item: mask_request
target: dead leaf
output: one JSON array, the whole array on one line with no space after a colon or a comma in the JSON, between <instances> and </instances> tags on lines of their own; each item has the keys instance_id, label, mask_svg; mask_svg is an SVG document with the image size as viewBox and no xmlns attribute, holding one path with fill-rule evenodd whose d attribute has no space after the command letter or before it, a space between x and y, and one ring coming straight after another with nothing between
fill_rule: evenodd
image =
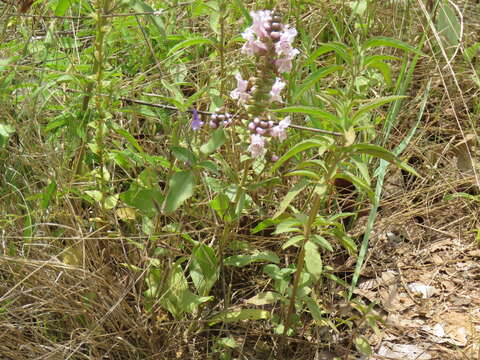
<instances>
[{"instance_id":1,"label":"dead leaf","mask_svg":"<svg viewBox=\"0 0 480 360\"><path fill-rule=\"evenodd\" d=\"M384 341L380 347L378 351L378 355L383 356L390 359L413 360L428 360L432 358L424 349L419 346L415 345L405 344L397 344L385 341Z\"/></svg>"}]
</instances>

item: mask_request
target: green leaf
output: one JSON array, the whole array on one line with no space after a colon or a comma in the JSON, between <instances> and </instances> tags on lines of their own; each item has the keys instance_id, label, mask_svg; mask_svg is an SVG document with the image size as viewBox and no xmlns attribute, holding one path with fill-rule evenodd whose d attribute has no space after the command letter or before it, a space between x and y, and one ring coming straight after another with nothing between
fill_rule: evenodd
<instances>
[{"instance_id":1,"label":"green leaf","mask_svg":"<svg viewBox=\"0 0 480 360\"><path fill-rule=\"evenodd\" d=\"M185 48L197 45L212 45L216 44L210 39L206 38L195 38L191 39L188 39L183 41L179 43L174 46L168 51L167 56L170 56L175 53L185 49Z\"/></svg>"},{"instance_id":2,"label":"green leaf","mask_svg":"<svg viewBox=\"0 0 480 360\"><path fill-rule=\"evenodd\" d=\"M224 262L225 265L230 266L243 267L250 264L254 262L267 262L278 263L281 261L276 254L270 251L266 251L262 252L258 252L250 255L236 255L226 258Z\"/></svg>"},{"instance_id":3,"label":"green leaf","mask_svg":"<svg viewBox=\"0 0 480 360\"><path fill-rule=\"evenodd\" d=\"M352 64L352 59L349 48L342 43L336 42L331 42L323 45L310 55L304 65L309 65L318 57L329 52L334 52L348 64Z\"/></svg>"},{"instance_id":4,"label":"green leaf","mask_svg":"<svg viewBox=\"0 0 480 360\"><path fill-rule=\"evenodd\" d=\"M421 56L426 56L426 55L414 47L400 40L387 37L375 37L370 39L363 43L362 48L364 50L374 47L391 47L400 49L407 52L411 52Z\"/></svg>"},{"instance_id":5,"label":"green leaf","mask_svg":"<svg viewBox=\"0 0 480 360\"><path fill-rule=\"evenodd\" d=\"M162 282L158 280L153 289L157 288L156 295L160 300L160 302L165 309L172 313L175 318L179 318L185 312L190 313L194 312L198 307L201 304L214 298L212 297L201 297L195 294L190 291L182 268L179 264L184 260L181 259L175 263L172 269L164 287L164 291L158 291L158 287Z\"/></svg>"},{"instance_id":6,"label":"green leaf","mask_svg":"<svg viewBox=\"0 0 480 360\"><path fill-rule=\"evenodd\" d=\"M280 300L283 297L279 294L274 292L268 291L267 292L263 292L259 293L253 297L244 301L248 304L257 305L255 306L260 306L272 304Z\"/></svg>"},{"instance_id":7,"label":"green leaf","mask_svg":"<svg viewBox=\"0 0 480 360\"><path fill-rule=\"evenodd\" d=\"M318 325L325 326L326 322L326 320L322 315L322 311L318 305L317 301L310 297L311 296L307 296L301 299L304 301L308 308L312 317L317 323Z\"/></svg>"},{"instance_id":8,"label":"green leaf","mask_svg":"<svg viewBox=\"0 0 480 360\"><path fill-rule=\"evenodd\" d=\"M128 3L133 10L137 12L151 12L153 13L155 11L151 6L140 0L129 0ZM146 17L158 30L164 41L166 37L165 27L161 18L159 15L155 15L151 14L153 15L147 15Z\"/></svg>"},{"instance_id":9,"label":"green leaf","mask_svg":"<svg viewBox=\"0 0 480 360\"><path fill-rule=\"evenodd\" d=\"M317 280L319 279L322 273L323 266L320 254L317 245L310 241L305 244L305 265L308 272Z\"/></svg>"},{"instance_id":10,"label":"green leaf","mask_svg":"<svg viewBox=\"0 0 480 360\"><path fill-rule=\"evenodd\" d=\"M284 176L297 176L305 178L309 178L314 180L319 181L321 180L321 176L316 172L309 170L295 170L285 174Z\"/></svg>"},{"instance_id":11,"label":"green leaf","mask_svg":"<svg viewBox=\"0 0 480 360\"><path fill-rule=\"evenodd\" d=\"M293 103L297 102L301 95L312 87L321 79L327 76L332 73L343 69L343 66L334 65L330 65L322 68L318 70L306 78L302 84L298 87L292 97L291 102Z\"/></svg>"},{"instance_id":12,"label":"green leaf","mask_svg":"<svg viewBox=\"0 0 480 360\"><path fill-rule=\"evenodd\" d=\"M457 46L460 42L461 38L461 24L455 11L446 1L440 3L436 22L436 26L438 31L447 41L446 41L449 47L453 47Z\"/></svg>"},{"instance_id":13,"label":"green leaf","mask_svg":"<svg viewBox=\"0 0 480 360\"><path fill-rule=\"evenodd\" d=\"M113 128L115 132L125 138L138 152L143 153L144 153L143 149L142 148L137 141L129 132L124 129L123 129L117 125L114 125Z\"/></svg>"},{"instance_id":14,"label":"green leaf","mask_svg":"<svg viewBox=\"0 0 480 360\"><path fill-rule=\"evenodd\" d=\"M6 146L8 142L9 137L14 133L15 133L15 129L12 126L5 124L0 123L0 148L2 148Z\"/></svg>"},{"instance_id":15,"label":"green leaf","mask_svg":"<svg viewBox=\"0 0 480 360\"><path fill-rule=\"evenodd\" d=\"M341 245L347 250L349 254L353 254L357 251L357 246L351 237L350 237L345 233L339 230L335 230L333 231L336 237L340 242Z\"/></svg>"},{"instance_id":16,"label":"green leaf","mask_svg":"<svg viewBox=\"0 0 480 360\"><path fill-rule=\"evenodd\" d=\"M274 214L273 219L275 219L281 215L288 207L295 197L303 191L308 184L309 182L305 179L301 179L299 183L292 187L284 198L281 202L278 209L276 213Z\"/></svg>"},{"instance_id":17,"label":"green leaf","mask_svg":"<svg viewBox=\"0 0 480 360\"><path fill-rule=\"evenodd\" d=\"M223 194L224 193L219 193L214 197L210 203L210 207L216 212L221 219L227 222L231 221L232 220L231 216L227 216L229 211L230 205L230 201L227 195Z\"/></svg>"},{"instance_id":18,"label":"green leaf","mask_svg":"<svg viewBox=\"0 0 480 360\"><path fill-rule=\"evenodd\" d=\"M385 104L404 98L406 96L402 96L394 95L392 96L383 97L375 99L360 107L358 111L353 115L352 119L352 123L355 124L355 122L359 120L364 114L380 107Z\"/></svg>"},{"instance_id":19,"label":"green leaf","mask_svg":"<svg viewBox=\"0 0 480 360\"><path fill-rule=\"evenodd\" d=\"M398 159L394 154L382 147L377 145L369 144L356 144L351 146L344 149L344 150L353 152L354 153L366 154L382 159L386 161L394 164L402 169L403 169L418 177L421 177L412 167Z\"/></svg>"},{"instance_id":20,"label":"green leaf","mask_svg":"<svg viewBox=\"0 0 480 360\"><path fill-rule=\"evenodd\" d=\"M317 139L310 139L301 142L297 144L275 162L271 169L273 171L277 170L280 166L292 157L296 155L301 152L311 148L316 147L322 148L325 144L325 141Z\"/></svg>"},{"instance_id":21,"label":"green leaf","mask_svg":"<svg viewBox=\"0 0 480 360\"><path fill-rule=\"evenodd\" d=\"M333 124L338 125L340 122L339 118L333 114L317 107L305 106L291 106L280 109L271 110L272 112L285 113L298 113L305 114L320 118L328 121Z\"/></svg>"},{"instance_id":22,"label":"green leaf","mask_svg":"<svg viewBox=\"0 0 480 360\"><path fill-rule=\"evenodd\" d=\"M57 184L53 179L47 187L46 187L42 193L40 205L41 209L47 209L50 203L52 198L56 191L57 187Z\"/></svg>"},{"instance_id":23,"label":"green leaf","mask_svg":"<svg viewBox=\"0 0 480 360\"><path fill-rule=\"evenodd\" d=\"M169 182L169 190L165 200L164 207L164 211L168 214L173 212L179 208L182 204L185 201L193 195L194 191L195 183L195 179L194 175L192 171L181 171L175 173L172 177Z\"/></svg>"},{"instance_id":24,"label":"green leaf","mask_svg":"<svg viewBox=\"0 0 480 360\"><path fill-rule=\"evenodd\" d=\"M284 250L291 246L295 245L304 239L304 235L297 235L291 238L282 245L282 250Z\"/></svg>"},{"instance_id":25,"label":"green leaf","mask_svg":"<svg viewBox=\"0 0 480 360\"><path fill-rule=\"evenodd\" d=\"M190 275L199 295L204 296L208 295L211 289L215 284L219 276L219 263L214 251L211 247L204 244L197 244L192 251L192 259L189 267L190 271Z\"/></svg>"},{"instance_id":26,"label":"green leaf","mask_svg":"<svg viewBox=\"0 0 480 360\"><path fill-rule=\"evenodd\" d=\"M270 318L270 312L265 310L257 309L230 309L217 314L209 319L209 325L212 326L220 322L229 323L237 322L247 320L265 320Z\"/></svg>"},{"instance_id":27,"label":"green leaf","mask_svg":"<svg viewBox=\"0 0 480 360\"><path fill-rule=\"evenodd\" d=\"M336 179L337 178L346 180L351 183L359 190L365 193L372 201L374 197L374 193L369 184L367 183L362 179L351 173L347 171L344 171L344 172L336 174L334 178Z\"/></svg>"},{"instance_id":28,"label":"green leaf","mask_svg":"<svg viewBox=\"0 0 480 360\"><path fill-rule=\"evenodd\" d=\"M324 237L314 234L312 235L311 236L311 241L315 243L325 249L329 251L333 252L333 248L329 241L324 238Z\"/></svg>"},{"instance_id":29,"label":"green leaf","mask_svg":"<svg viewBox=\"0 0 480 360\"><path fill-rule=\"evenodd\" d=\"M172 146L170 149L175 157L179 160L183 162L187 163L191 165L195 165L197 162L197 158L195 154L194 154L189 150L183 147L177 146Z\"/></svg>"},{"instance_id":30,"label":"green leaf","mask_svg":"<svg viewBox=\"0 0 480 360\"><path fill-rule=\"evenodd\" d=\"M249 26L252 24L252 19L247 9L244 5L244 4L243 0L233 0L233 4L239 9L246 21L246 25Z\"/></svg>"},{"instance_id":31,"label":"green leaf","mask_svg":"<svg viewBox=\"0 0 480 360\"><path fill-rule=\"evenodd\" d=\"M218 129L214 131L212 136L208 142L200 147L200 151L205 154L209 154L212 153L224 144L227 140L225 133L223 129Z\"/></svg>"},{"instance_id":32,"label":"green leaf","mask_svg":"<svg viewBox=\"0 0 480 360\"><path fill-rule=\"evenodd\" d=\"M357 349L361 354L365 356L369 356L372 354L372 350L370 345L367 339L361 336L359 336L354 339L355 345Z\"/></svg>"},{"instance_id":33,"label":"green leaf","mask_svg":"<svg viewBox=\"0 0 480 360\"><path fill-rule=\"evenodd\" d=\"M274 233L276 235L283 233L290 232L301 232L301 231L298 226L302 225L300 224L302 223L298 220L293 218L289 218L282 221L282 222L278 224Z\"/></svg>"},{"instance_id":34,"label":"green leaf","mask_svg":"<svg viewBox=\"0 0 480 360\"><path fill-rule=\"evenodd\" d=\"M70 6L71 0L59 0L55 9L54 15L57 16L64 16L69 6Z\"/></svg>"}]
</instances>

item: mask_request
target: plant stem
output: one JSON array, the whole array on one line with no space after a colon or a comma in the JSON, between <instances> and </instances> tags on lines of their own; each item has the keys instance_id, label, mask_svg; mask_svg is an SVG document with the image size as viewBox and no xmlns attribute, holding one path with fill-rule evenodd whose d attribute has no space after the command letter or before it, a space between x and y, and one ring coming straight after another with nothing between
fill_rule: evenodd
<instances>
[{"instance_id":1,"label":"plant stem","mask_svg":"<svg viewBox=\"0 0 480 360\"><path fill-rule=\"evenodd\" d=\"M104 173L104 139L105 115L102 104L102 86L103 72L104 50L103 46L106 29L106 19L103 15L107 12L108 0L97 0L96 5L96 35L95 42L93 71L95 75L96 86L95 97L95 103L97 111L96 131L95 140L98 153L100 174L99 189L102 195L102 207L103 209L105 204L106 188Z\"/></svg>"},{"instance_id":2,"label":"plant stem","mask_svg":"<svg viewBox=\"0 0 480 360\"><path fill-rule=\"evenodd\" d=\"M294 310L295 303L299 285L300 278L305 264L305 245L309 240L311 235L312 225L315 220L320 207L322 197L318 194L315 194L312 207L310 211L309 217L307 223L304 227L304 238L301 247L297 265L296 269L290 302L286 316L283 335L286 336L291 324L291 317Z\"/></svg>"}]
</instances>

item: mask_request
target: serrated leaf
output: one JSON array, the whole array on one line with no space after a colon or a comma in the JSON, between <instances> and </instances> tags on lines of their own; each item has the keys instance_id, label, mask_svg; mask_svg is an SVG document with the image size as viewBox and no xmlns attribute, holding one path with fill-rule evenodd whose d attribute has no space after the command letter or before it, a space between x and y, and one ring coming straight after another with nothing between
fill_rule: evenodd
<instances>
[{"instance_id":1,"label":"serrated leaf","mask_svg":"<svg viewBox=\"0 0 480 360\"><path fill-rule=\"evenodd\" d=\"M173 212L179 208L183 203L185 201L193 195L194 191L195 183L195 179L194 175L192 171L181 171L175 173L172 177L169 182L169 190L165 200L164 207L164 211L168 214Z\"/></svg>"},{"instance_id":2,"label":"serrated leaf","mask_svg":"<svg viewBox=\"0 0 480 360\"><path fill-rule=\"evenodd\" d=\"M317 280L319 279L323 271L323 266L320 254L317 245L310 241L305 244L305 265L308 272Z\"/></svg>"}]
</instances>

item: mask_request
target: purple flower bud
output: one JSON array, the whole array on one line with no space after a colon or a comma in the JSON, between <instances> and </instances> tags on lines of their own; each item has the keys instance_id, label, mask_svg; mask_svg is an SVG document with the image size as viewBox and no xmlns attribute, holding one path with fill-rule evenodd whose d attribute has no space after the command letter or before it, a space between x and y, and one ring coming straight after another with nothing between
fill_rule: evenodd
<instances>
[{"instance_id":1,"label":"purple flower bud","mask_svg":"<svg viewBox=\"0 0 480 360\"><path fill-rule=\"evenodd\" d=\"M274 126L274 122L270 120L269 122L268 120L268 127L271 128Z\"/></svg>"},{"instance_id":2,"label":"purple flower bud","mask_svg":"<svg viewBox=\"0 0 480 360\"><path fill-rule=\"evenodd\" d=\"M204 122L202 121L201 120L197 110L195 109L194 108L192 112L193 114L193 119L191 123L191 126L192 130L196 131L200 129L203 126Z\"/></svg>"},{"instance_id":3,"label":"purple flower bud","mask_svg":"<svg viewBox=\"0 0 480 360\"><path fill-rule=\"evenodd\" d=\"M279 157L276 155L272 155L271 160L273 162L275 162L279 160Z\"/></svg>"},{"instance_id":4,"label":"purple flower bud","mask_svg":"<svg viewBox=\"0 0 480 360\"><path fill-rule=\"evenodd\" d=\"M256 118L252 121L257 125L259 125L261 121L259 118Z\"/></svg>"},{"instance_id":5,"label":"purple flower bud","mask_svg":"<svg viewBox=\"0 0 480 360\"><path fill-rule=\"evenodd\" d=\"M262 129L264 128L257 127L256 129L256 133L260 135L265 135L267 131L268 130Z\"/></svg>"},{"instance_id":6,"label":"purple flower bud","mask_svg":"<svg viewBox=\"0 0 480 360\"><path fill-rule=\"evenodd\" d=\"M212 121L210 121L209 124L211 128L215 129L219 126L218 125L216 122Z\"/></svg>"}]
</instances>

